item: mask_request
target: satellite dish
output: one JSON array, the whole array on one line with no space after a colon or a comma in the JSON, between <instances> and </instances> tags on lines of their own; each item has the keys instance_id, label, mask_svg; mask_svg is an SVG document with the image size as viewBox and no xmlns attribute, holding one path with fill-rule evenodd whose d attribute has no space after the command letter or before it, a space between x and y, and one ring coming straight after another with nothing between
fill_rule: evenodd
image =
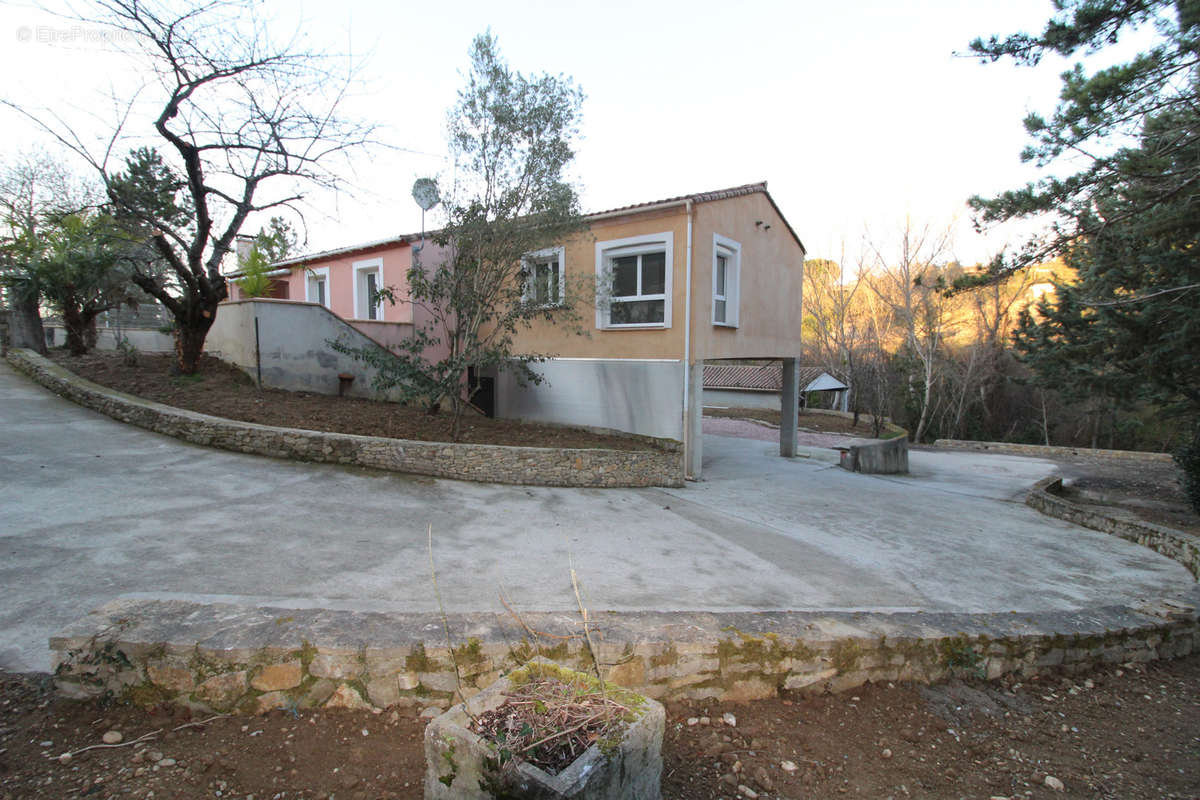
<instances>
[{"instance_id":1,"label":"satellite dish","mask_svg":"<svg viewBox=\"0 0 1200 800\"><path fill-rule=\"evenodd\" d=\"M412 196L422 211L427 211L439 202L439 194L436 182L432 179L428 178L420 178L415 181L412 190Z\"/></svg>"}]
</instances>

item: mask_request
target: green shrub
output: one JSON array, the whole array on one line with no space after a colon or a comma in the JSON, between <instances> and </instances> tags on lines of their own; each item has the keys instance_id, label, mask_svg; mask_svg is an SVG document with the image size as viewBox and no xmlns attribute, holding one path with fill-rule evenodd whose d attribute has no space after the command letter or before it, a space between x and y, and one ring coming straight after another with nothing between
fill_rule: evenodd
<instances>
[{"instance_id":1,"label":"green shrub","mask_svg":"<svg viewBox=\"0 0 1200 800\"><path fill-rule=\"evenodd\" d=\"M116 339L116 349L121 355L123 363L128 366L134 366L138 363L139 351L130 341L127 336L121 335Z\"/></svg>"},{"instance_id":2,"label":"green shrub","mask_svg":"<svg viewBox=\"0 0 1200 800\"><path fill-rule=\"evenodd\" d=\"M251 250L248 257L241 263L242 276L235 281L245 297L264 297L269 295L274 281L268 274L271 268L270 262L266 254L255 245Z\"/></svg>"}]
</instances>

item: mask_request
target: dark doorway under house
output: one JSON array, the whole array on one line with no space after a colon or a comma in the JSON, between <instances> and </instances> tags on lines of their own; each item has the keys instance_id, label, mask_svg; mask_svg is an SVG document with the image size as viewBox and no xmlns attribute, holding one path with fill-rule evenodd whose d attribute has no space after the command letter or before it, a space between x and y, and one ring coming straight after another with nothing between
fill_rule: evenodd
<instances>
[{"instance_id":1,"label":"dark doorway under house","mask_svg":"<svg viewBox=\"0 0 1200 800\"><path fill-rule=\"evenodd\" d=\"M479 376L475 367L469 367L468 372L468 389L471 399L471 403L489 418L495 417L495 377Z\"/></svg>"}]
</instances>

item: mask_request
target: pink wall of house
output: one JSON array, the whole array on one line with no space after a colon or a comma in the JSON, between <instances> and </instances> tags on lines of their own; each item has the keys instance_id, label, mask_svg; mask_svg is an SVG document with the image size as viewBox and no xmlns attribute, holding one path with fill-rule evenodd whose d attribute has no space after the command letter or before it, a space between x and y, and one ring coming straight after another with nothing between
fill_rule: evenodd
<instances>
[{"instance_id":1,"label":"pink wall of house","mask_svg":"<svg viewBox=\"0 0 1200 800\"><path fill-rule=\"evenodd\" d=\"M367 306L367 272L375 272L377 288L393 288L396 300L394 304L382 302L377 309L376 320L386 322L413 323L412 306L408 298L407 273L411 266L412 249L408 242L403 241L325 258L318 257L294 268L289 276L280 279L289 282L288 299L318 303L315 284L316 280L324 280L326 295L324 305L340 317L350 321L370 318Z\"/></svg>"},{"instance_id":2,"label":"pink wall of house","mask_svg":"<svg viewBox=\"0 0 1200 800\"><path fill-rule=\"evenodd\" d=\"M430 324L430 315L412 303L409 297L407 275L412 265L413 251L412 242L402 239L343 253L318 254L291 268L290 274L275 277L274 298L300 302L316 302L314 279L319 278L325 281L325 306L365 334L390 349L396 349L396 343L411 336L413 327ZM363 269L379 271L379 284L394 289L396 304L382 302L376 320L369 320L365 312L365 282L362 278ZM439 265L445 257L443 250L427 238L419 258L422 264ZM432 361L442 360L448 353L447 347L440 344L426 350L425 357ZM230 284L231 301L244 299L235 284ZM441 337L442 332L436 329L433 335Z\"/></svg>"}]
</instances>

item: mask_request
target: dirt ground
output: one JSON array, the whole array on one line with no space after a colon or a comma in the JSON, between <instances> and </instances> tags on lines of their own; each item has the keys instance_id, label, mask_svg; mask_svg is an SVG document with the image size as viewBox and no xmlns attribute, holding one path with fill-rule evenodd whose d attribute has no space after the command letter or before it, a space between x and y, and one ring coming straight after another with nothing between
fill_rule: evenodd
<instances>
[{"instance_id":1,"label":"dirt ground","mask_svg":"<svg viewBox=\"0 0 1200 800\"><path fill-rule=\"evenodd\" d=\"M117 352L94 351L82 357L71 357L64 349L51 350L51 358L65 368L99 384L154 401L207 414L267 425L424 441L450 441L450 415L429 416L424 410L390 403L307 393L257 388L251 378L237 368L205 355L198 376L171 376L172 355L139 354L136 366L125 365ZM653 445L637 438L592 433L586 430L510 420L491 419L472 413L464 417L460 441L469 443L562 448L651 449Z\"/></svg>"},{"instance_id":2,"label":"dirt ground","mask_svg":"<svg viewBox=\"0 0 1200 800\"><path fill-rule=\"evenodd\" d=\"M1175 463L1143 461L1132 463L1082 457L1058 460L1064 477L1064 495L1073 501L1096 507L1105 513L1135 518L1200 535L1200 515L1188 505L1181 478L1181 474Z\"/></svg>"},{"instance_id":3,"label":"dirt ground","mask_svg":"<svg viewBox=\"0 0 1200 800\"><path fill-rule=\"evenodd\" d=\"M1008 798L1200 798L1200 656L1173 662L1115 667L1084 676L1001 683L955 682L939 686L869 685L842 695L792 696L746 704L669 704L664 750L663 797L669 800L724 798ZM369 712L275 712L265 717L192 717L187 711L149 711L57 698L45 678L0 674L0 798L192 799L196 798L370 800L422 797L424 720L411 708ZM122 734L120 745L88 750L110 731Z\"/></svg>"},{"instance_id":4,"label":"dirt ground","mask_svg":"<svg viewBox=\"0 0 1200 800\"><path fill-rule=\"evenodd\" d=\"M801 410L798 421L798 426L801 431L819 433L842 434L859 437L871 437L871 426L865 416L856 427L851 419L828 414L808 413ZM780 422L780 412L776 410L745 408L715 408L709 407L704 410L704 416L741 419L753 419L779 427ZM884 430L882 438L891 438L895 433Z\"/></svg>"}]
</instances>

